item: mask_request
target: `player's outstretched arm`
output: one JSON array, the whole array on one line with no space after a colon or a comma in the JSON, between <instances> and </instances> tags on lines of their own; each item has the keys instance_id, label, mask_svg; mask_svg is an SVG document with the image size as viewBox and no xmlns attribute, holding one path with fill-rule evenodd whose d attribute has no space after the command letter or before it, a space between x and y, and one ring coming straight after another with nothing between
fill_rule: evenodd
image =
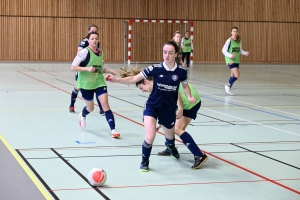
<instances>
[{"instance_id":1,"label":"player's outstretched arm","mask_svg":"<svg viewBox=\"0 0 300 200\"><path fill-rule=\"evenodd\" d=\"M110 74L109 74L105 76L106 81L117 83L126 84L133 84L143 79L145 78L140 74L138 74L134 76L130 76L123 78L117 78L114 76Z\"/></svg>"}]
</instances>

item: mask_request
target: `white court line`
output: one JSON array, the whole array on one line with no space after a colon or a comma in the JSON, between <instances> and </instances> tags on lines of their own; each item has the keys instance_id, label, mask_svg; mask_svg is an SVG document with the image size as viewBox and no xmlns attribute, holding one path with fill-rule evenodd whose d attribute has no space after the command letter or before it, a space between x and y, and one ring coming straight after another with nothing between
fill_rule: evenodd
<instances>
[{"instance_id":1,"label":"white court line","mask_svg":"<svg viewBox=\"0 0 300 200\"><path fill-rule=\"evenodd\" d=\"M255 122L245 119L238 117L237 117L223 113L209 109L205 108L200 108L202 109L217 113L223 115L231 117L237 119L245 121L251 123L265 127L273 129L279 131L294 135L299 136L300 138L300 134L295 133L287 131L273 127L266 125L264 125L260 123Z\"/></svg>"},{"instance_id":2,"label":"white court line","mask_svg":"<svg viewBox=\"0 0 300 200\"><path fill-rule=\"evenodd\" d=\"M201 107L201 109L207 110L213 112L223 115L228 116L233 118L238 119L251 123L261 126L276 130L282 132L297 136L299 136L300 138L300 134L295 133L287 131L273 127L266 125L264 125L260 123L255 122L245 119L237 117L223 113L209 109ZM116 83L113 84L117 84L124 87L128 87L135 90L139 90L140 89L130 87L130 85L127 85ZM216 95L212 95L210 96L214 96ZM204 92L203 94L205 94ZM218 97L217 95L216 97Z\"/></svg>"},{"instance_id":3,"label":"white court line","mask_svg":"<svg viewBox=\"0 0 300 200\"><path fill-rule=\"evenodd\" d=\"M245 102L236 100L230 99L230 101L237 102L248 105L256 107L264 108L267 109L279 112L291 115L298 116L300 117L300 115L296 114L283 111L275 109L273 109L271 108L258 105ZM222 101L224 97L220 97L218 96L205 93L201 92L197 92L200 94L204 94L210 96L211 96L222 99Z\"/></svg>"}]
</instances>

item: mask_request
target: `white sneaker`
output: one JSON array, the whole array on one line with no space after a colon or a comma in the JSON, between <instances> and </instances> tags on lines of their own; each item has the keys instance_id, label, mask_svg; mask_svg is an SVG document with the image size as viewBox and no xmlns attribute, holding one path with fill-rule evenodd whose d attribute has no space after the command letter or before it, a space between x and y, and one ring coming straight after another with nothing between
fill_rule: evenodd
<instances>
[{"instance_id":1,"label":"white sneaker","mask_svg":"<svg viewBox=\"0 0 300 200\"><path fill-rule=\"evenodd\" d=\"M120 135L114 128L111 132L112 134L112 138L119 138L120 136Z\"/></svg>"},{"instance_id":2,"label":"white sneaker","mask_svg":"<svg viewBox=\"0 0 300 200\"><path fill-rule=\"evenodd\" d=\"M81 128L84 129L86 126L86 117L83 117L82 115L82 111L79 115L79 121L78 121Z\"/></svg>"},{"instance_id":3,"label":"white sneaker","mask_svg":"<svg viewBox=\"0 0 300 200\"><path fill-rule=\"evenodd\" d=\"M231 92L231 88L227 85L225 85L225 92L230 95L233 96L235 95Z\"/></svg>"}]
</instances>

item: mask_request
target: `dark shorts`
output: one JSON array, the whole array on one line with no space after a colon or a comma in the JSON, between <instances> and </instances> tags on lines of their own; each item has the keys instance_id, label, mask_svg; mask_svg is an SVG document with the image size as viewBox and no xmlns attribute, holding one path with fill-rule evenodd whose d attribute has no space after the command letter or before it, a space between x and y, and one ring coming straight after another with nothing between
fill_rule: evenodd
<instances>
[{"instance_id":1,"label":"dark shorts","mask_svg":"<svg viewBox=\"0 0 300 200\"><path fill-rule=\"evenodd\" d=\"M229 63L228 66L230 69L235 68L239 68L239 63L233 63L230 65Z\"/></svg>"},{"instance_id":2,"label":"dark shorts","mask_svg":"<svg viewBox=\"0 0 300 200\"><path fill-rule=\"evenodd\" d=\"M100 87L95 89L90 90L80 89L81 93L82 93L82 97L87 101L92 101L93 99L94 93L95 93L97 98L103 94L106 94L107 92L107 88L105 85L104 87Z\"/></svg>"},{"instance_id":3,"label":"dark shorts","mask_svg":"<svg viewBox=\"0 0 300 200\"><path fill-rule=\"evenodd\" d=\"M189 110L183 110L183 116L186 117L190 118L194 120L196 119L198 110L200 109L201 105L201 101L198 103L193 107Z\"/></svg>"},{"instance_id":4,"label":"dark shorts","mask_svg":"<svg viewBox=\"0 0 300 200\"><path fill-rule=\"evenodd\" d=\"M160 124L167 128L168 129L170 129L174 127L176 119L176 110L170 111L171 110L167 110L157 109L155 108L150 105L145 104L143 115L146 116L150 116L156 119L157 120L158 118L158 124Z\"/></svg>"}]
</instances>

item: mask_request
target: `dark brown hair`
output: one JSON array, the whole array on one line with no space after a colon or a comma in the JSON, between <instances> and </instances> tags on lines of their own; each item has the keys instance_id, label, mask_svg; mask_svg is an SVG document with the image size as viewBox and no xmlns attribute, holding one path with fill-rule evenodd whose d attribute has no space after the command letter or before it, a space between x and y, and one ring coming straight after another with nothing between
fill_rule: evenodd
<instances>
[{"instance_id":1,"label":"dark brown hair","mask_svg":"<svg viewBox=\"0 0 300 200\"><path fill-rule=\"evenodd\" d=\"M99 38L99 34L96 32L92 32L88 33L88 34L86 38L89 39L92 34L96 34Z\"/></svg>"},{"instance_id":2,"label":"dark brown hair","mask_svg":"<svg viewBox=\"0 0 300 200\"><path fill-rule=\"evenodd\" d=\"M88 26L88 31L90 31L92 27L93 27L97 28L98 31L98 27L98 26L94 24L92 24Z\"/></svg>"}]
</instances>

